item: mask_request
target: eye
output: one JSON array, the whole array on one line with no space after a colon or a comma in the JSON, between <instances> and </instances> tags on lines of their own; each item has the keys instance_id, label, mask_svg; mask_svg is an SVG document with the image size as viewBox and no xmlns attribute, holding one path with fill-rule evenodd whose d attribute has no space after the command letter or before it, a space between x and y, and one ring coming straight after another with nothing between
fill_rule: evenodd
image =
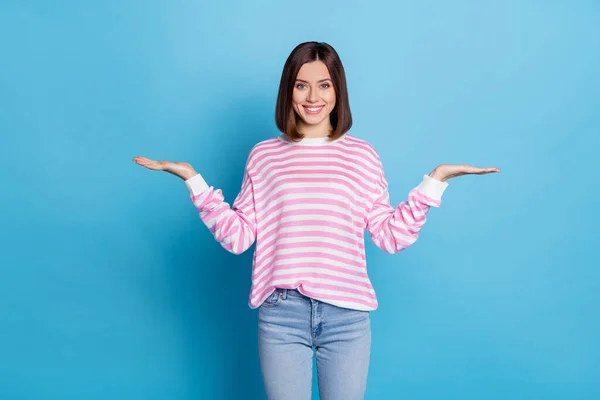
<instances>
[{"instance_id":1,"label":"eye","mask_svg":"<svg viewBox=\"0 0 600 400\"><path fill-rule=\"evenodd\" d=\"M329 83L325 83L321 85L323 87L321 88L327 89L331 86L330 85Z\"/></svg>"},{"instance_id":2,"label":"eye","mask_svg":"<svg viewBox=\"0 0 600 400\"><path fill-rule=\"evenodd\" d=\"M297 85L296 83L296 88L301 89L303 89L305 86L306 85L302 83L298 83Z\"/></svg>"}]
</instances>

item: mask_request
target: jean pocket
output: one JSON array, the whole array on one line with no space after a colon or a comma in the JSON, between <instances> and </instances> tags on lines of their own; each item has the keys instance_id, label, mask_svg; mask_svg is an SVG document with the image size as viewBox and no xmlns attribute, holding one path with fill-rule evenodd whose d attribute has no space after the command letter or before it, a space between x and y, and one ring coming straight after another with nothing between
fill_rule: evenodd
<instances>
[{"instance_id":1,"label":"jean pocket","mask_svg":"<svg viewBox=\"0 0 600 400\"><path fill-rule=\"evenodd\" d=\"M273 307L278 305L282 302L283 295L282 291L279 289L275 289L275 291L262 303L261 307Z\"/></svg>"}]
</instances>

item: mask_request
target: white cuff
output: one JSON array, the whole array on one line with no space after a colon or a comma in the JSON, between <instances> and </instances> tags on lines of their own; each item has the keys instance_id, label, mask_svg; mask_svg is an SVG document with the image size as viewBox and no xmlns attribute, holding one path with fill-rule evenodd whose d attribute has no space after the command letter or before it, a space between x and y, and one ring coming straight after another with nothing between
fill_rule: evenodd
<instances>
[{"instance_id":1,"label":"white cuff","mask_svg":"<svg viewBox=\"0 0 600 400\"><path fill-rule=\"evenodd\" d=\"M208 185L205 181L199 172L198 174L184 181L186 186L188 189L191 197L195 196L200 194L210 187Z\"/></svg>"},{"instance_id":2,"label":"white cuff","mask_svg":"<svg viewBox=\"0 0 600 400\"><path fill-rule=\"evenodd\" d=\"M417 186L417 190L423 194L433 199L437 200L441 200L442 196L444 192L448 186L448 183L437 180L433 178L428 175L424 175L422 182Z\"/></svg>"}]
</instances>

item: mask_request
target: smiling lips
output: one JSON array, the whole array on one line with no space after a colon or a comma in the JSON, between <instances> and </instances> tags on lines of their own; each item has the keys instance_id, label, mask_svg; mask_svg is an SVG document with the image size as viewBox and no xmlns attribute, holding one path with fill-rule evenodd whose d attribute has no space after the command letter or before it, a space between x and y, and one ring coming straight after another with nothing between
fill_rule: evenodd
<instances>
[{"instance_id":1,"label":"smiling lips","mask_svg":"<svg viewBox=\"0 0 600 400\"><path fill-rule=\"evenodd\" d=\"M312 107L307 106L303 106L307 114L316 115L314 114L319 114L324 107L323 105L319 106L310 106Z\"/></svg>"}]
</instances>

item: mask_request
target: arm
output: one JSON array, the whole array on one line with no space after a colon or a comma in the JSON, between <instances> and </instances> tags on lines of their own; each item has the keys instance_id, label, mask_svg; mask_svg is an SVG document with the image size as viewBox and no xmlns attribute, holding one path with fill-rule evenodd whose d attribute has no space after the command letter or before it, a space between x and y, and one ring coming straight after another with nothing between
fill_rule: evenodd
<instances>
[{"instance_id":1,"label":"arm","mask_svg":"<svg viewBox=\"0 0 600 400\"><path fill-rule=\"evenodd\" d=\"M228 251L234 254L241 254L252 245L256 237L256 228L253 187L251 178L245 169L241 190L230 207L225 201L221 190L208 185L199 173L184 182L190 193L191 200L199 212L199 216L219 243Z\"/></svg>"},{"instance_id":2,"label":"arm","mask_svg":"<svg viewBox=\"0 0 600 400\"><path fill-rule=\"evenodd\" d=\"M380 248L391 254L402 251L416 241L419 233L426 221L426 216L430 207L439 207L441 203L441 197L448 184L433 178L428 175L424 175L422 182L409 192L408 200L400 203L395 209L390 204L388 185L384 172L380 164L380 174L376 185L375 196L370 209L365 217L366 227L371 236L372 241Z\"/></svg>"},{"instance_id":3,"label":"arm","mask_svg":"<svg viewBox=\"0 0 600 400\"><path fill-rule=\"evenodd\" d=\"M158 161L139 156L132 158L135 163L151 170L164 171L183 179L187 186L192 200L200 213L200 217L223 247L234 254L240 254L251 246L255 239L256 231L253 186L247 168L250 157L248 157L241 190L231 207L225 202L221 191L208 186L201 175L197 173L189 163L183 162L171 162L167 160Z\"/></svg>"},{"instance_id":4,"label":"arm","mask_svg":"<svg viewBox=\"0 0 600 400\"><path fill-rule=\"evenodd\" d=\"M369 212L365 215L365 223L373 241L376 245L389 253L396 253L408 247L416 241L419 233L426 221L426 215L431 207L439 207L441 203L441 198L448 185L447 180L455 177L472 174L482 175L500 172L500 168L495 167L481 168L466 164L455 165L449 164L438 165L429 175L424 175L423 180L419 185L410 191L407 201L400 203L395 209L390 206L388 186L379 157L377 157L379 174L374 190L376 194Z\"/></svg>"}]
</instances>

